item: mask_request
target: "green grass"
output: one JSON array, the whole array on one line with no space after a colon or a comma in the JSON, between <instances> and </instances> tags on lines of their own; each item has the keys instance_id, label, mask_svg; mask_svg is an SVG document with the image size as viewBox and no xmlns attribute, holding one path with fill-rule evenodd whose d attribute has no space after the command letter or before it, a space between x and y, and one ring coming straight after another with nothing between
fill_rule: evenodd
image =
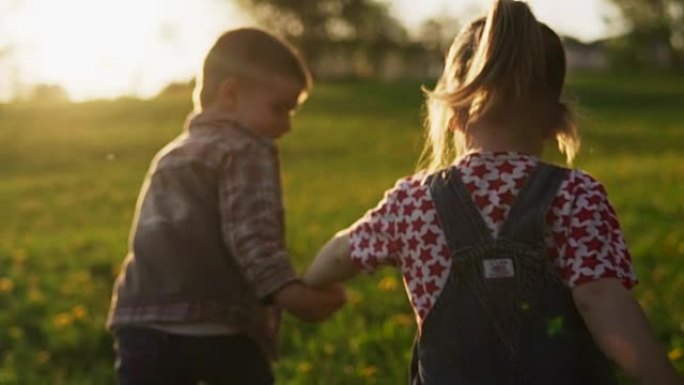
<instances>
[{"instance_id":1,"label":"green grass","mask_svg":"<svg viewBox=\"0 0 684 385\"><path fill-rule=\"evenodd\" d=\"M0 301L0 384L113 384L112 339L103 329L112 283L125 252L137 193L152 156L163 144L178 134L190 104L187 95L169 95L153 101L124 100L73 105L0 105L0 140L4 145L0 155ZM679 370L684 370L684 358L676 356L684 349L684 157L684 77L617 77L584 75L572 78L567 98L577 107L585 145L576 163L603 181L618 212L642 283L634 291L646 310L657 336L671 353ZM357 83L319 85L294 122L295 130L281 142L289 247L296 266L302 271L318 249L334 232L352 223L368 209L374 206L396 179L412 172L422 145L422 98L418 83ZM330 384L405 384L409 348L416 328L397 272L387 269L371 277L362 277L349 284L350 303L327 323L312 327L287 316L283 325L282 358L276 368L279 385Z\"/></svg>"}]
</instances>

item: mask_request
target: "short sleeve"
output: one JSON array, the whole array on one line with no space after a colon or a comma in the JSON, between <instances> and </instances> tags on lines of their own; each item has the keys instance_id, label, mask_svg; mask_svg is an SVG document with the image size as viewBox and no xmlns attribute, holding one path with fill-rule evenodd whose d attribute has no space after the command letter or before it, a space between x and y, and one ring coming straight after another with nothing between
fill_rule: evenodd
<instances>
[{"instance_id":1,"label":"short sleeve","mask_svg":"<svg viewBox=\"0 0 684 385\"><path fill-rule=\"evenodd\" d=\"M350 227L350 255L353 263L362 271L371 273L384 266L397 266L399 259L399 251L403 248L402 239L397 233L396 226L400 208L400 198L408 187L406 180L400 180L394 187L386 192L383 198L376 207L370 210Z\"/></svg>"},{"instance_id":2,"label":"short sleeve","mask_svg":"<svg viewBox=\"0 0 684 385\"><path fill-rule=\"evenodd\" d=\"M574 194L575 200L571 209L569 227L566 234L564 253L566 267L563 274L570 287L575 287L602 278L618 278L626 288L632 288L638 281L626 243L616 213L609 200L605 189L602 184L586 174L578 173Z\"/></svg>"}]
</instances>

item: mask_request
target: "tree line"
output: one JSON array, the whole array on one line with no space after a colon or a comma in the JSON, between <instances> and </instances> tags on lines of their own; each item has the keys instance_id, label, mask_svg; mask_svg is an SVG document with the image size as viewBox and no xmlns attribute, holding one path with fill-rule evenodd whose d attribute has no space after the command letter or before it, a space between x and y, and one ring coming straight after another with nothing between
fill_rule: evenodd
<instances>
[{"instance_id":1,"label":"tree line","mask_svg":"<svg viewBox=\"0 0 684 385\"><path fill-rule=\"evenodd\" d=\"M410 50L425 49L430 54L442 55L449 38L459 29L456 19L443 16L429 20L423 24L417 39L411 40L404 26L390 14L387 2L372 0L239 0L239 2L260 24L294 42L311 62L316 63L332 51L343 51L358 56L360 60L365 60L370 67L377 66L379 58L388 51L398 49ZM684 0L605 0L614 4L619 10L627 33L607 41L605 45L613 65L636 69L682 69L684 65Z\"/></svg>"}]
</instances>

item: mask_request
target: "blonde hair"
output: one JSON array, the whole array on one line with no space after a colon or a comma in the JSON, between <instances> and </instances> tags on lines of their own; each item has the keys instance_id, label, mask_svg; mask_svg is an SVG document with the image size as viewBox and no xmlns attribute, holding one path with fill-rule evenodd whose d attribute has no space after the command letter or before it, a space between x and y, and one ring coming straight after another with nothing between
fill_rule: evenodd
<instances>
[{"instance_id":1,"label":"blonde hair","mask_svg":"<svg viewBox=\"0 0 684 385\"><path fill-rule=\"evenodd\" d=\"M566 155L567 162L571 163L580 146L580 141L574 121L567 106L559 100L565 79L566 66L564 49L558 35L548 27L537 20L526 3L512 0L496 0L494 6L487 16L476 20L467 26L455 39L446 58L444 70L434 90L423 89L426 95L426 142L418 167L428 172L434 172L447 166L467 152L466 134L468 122L482 117L514 100L541 103L550 110L546 123L555 134L560 151Z\"/></svg>"},{"instance_id":2,"label":"blonde hair","mask_svg":"<svg viewBox=\"0 0 684 385\"><path fill-rule=\"evenodd\" d=\"M193 92L194 111L198 112L214 101L220 84L224 79L230 76L253 79L257 79L266 74L272 74L287 77L297 81L301 86L302 92L306 93L311 89L313 82L309 68L295 48L287 42L265 31L254 28L241 28L226 32L217 39L205 58L201 72L197 75L195 88Z\"/></svg>"}]
</instances>

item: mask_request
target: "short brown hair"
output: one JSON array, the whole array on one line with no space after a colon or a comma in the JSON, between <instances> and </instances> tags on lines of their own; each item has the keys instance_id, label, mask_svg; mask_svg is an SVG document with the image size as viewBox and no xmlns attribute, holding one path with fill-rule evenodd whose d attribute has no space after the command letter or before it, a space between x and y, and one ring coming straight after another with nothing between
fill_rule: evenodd
<instances>
[{"instance_id":1,"label":"short brown hair","mask_svg":"<svg viewBox=\"0 0 684 385\"><path fill-rule=\"evenodd\" d=\"M303 91L309 90L312 85L312 77L309 69L294 47L285 41L263 30L252 28L241 28L226 32L219 37L206 56L199 81L197 85L195 102L204 108L215 100L219 85L225 78L233 76L237 77L256 78L266 73L289 77L299 82Z\"/></svg>"}]
</instances>

